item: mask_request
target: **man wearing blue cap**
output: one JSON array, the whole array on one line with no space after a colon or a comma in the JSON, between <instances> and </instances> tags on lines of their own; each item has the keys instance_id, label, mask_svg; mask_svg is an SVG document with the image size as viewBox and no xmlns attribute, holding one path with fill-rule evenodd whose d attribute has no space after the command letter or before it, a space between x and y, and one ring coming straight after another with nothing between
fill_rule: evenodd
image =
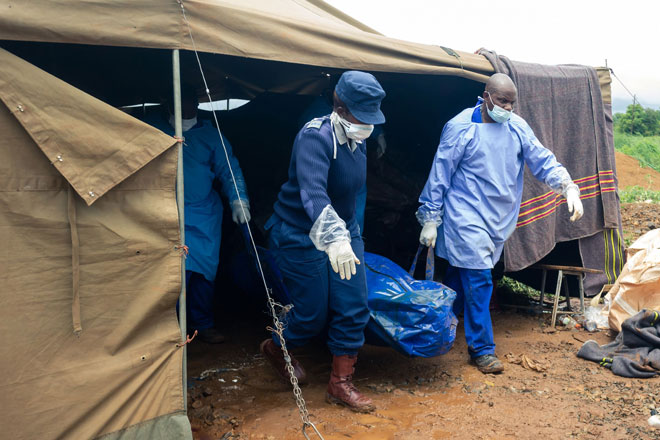
<instances>
[{"instance_id":1,"label":"man wearing blue cap","mask_svg":"<svg viewBox=\"0 0 660 440\"><path fill-rule=\"evenodd\" d=\"M275 212L265 227L271 231L269 241L294 306L286 317L287 325L283 333L289 347L301 346L327 328L327 344L333 356L332 371L326 395L327 402L342 404L355 411L368 412L374 409L372 401L357 390L351 381L358 350L364 343L364 329L369 319L365 271L361 264L364 248L355 214L357 193L366 181L366 146L364 141L372 133L373 125L386 122L379 105L386 94L374 76L365 72L349 71L342 74L333 94L333 110L331 114L308 122L299 132L294 142L287 183L283 184L274 207ZM282 379L290 381L278 336L274 335L261 344L261 351ZM306 374L298 361L291 357L295 375L300 383L305 383Z\"/></svg>"}]
</instances>

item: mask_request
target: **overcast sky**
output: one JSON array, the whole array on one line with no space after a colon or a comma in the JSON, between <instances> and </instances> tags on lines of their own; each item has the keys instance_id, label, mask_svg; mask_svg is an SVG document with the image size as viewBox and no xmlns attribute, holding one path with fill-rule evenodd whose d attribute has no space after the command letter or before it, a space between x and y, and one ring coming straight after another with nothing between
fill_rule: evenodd
<instances>
[{"instance_id":1,"label":"overcast sky","mask_svg":"<svg viewBox=\"0 0 660 440\"><path fill-rule=\"evenodd\" d=\"M660 56L658 48L660 44L660 0L557 0L551 1L513 0L496 1L473 0L325 0L330 4L389 37L422 43L441 45L468 52L484 47L515 60L548 64L580 64L603 67L607 58L608 65L644 106L660 109ZM613 77L613 98L615 111L624 111L633 99Z\"/></svg>"}]
</instances>

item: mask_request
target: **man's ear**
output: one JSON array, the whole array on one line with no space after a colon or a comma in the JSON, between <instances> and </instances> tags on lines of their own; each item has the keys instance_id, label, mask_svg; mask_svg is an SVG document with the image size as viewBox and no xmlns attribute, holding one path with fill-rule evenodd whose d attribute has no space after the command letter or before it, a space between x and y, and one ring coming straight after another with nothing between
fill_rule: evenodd
<instances>
[{"instance_id":1,"label":"man's ear","mask_svg":"<svg viewBox=\"0 0 660 440\"><path fill-rule=\"evenodd\" d=\"M482 97L488 108L490 109L490 106L487 104L491 103L492 99L489 92L485 90L482 95Z\"/></svg>"}]
</instances>

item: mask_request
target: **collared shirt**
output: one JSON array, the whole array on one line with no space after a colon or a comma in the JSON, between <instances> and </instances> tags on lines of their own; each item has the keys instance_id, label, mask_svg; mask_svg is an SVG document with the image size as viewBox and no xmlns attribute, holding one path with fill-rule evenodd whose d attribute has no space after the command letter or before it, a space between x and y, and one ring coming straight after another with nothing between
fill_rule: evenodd
<instances>
[{"instance_id":1,"label":"collared shirt","mask_svg":"<svg viewBox=\"0 0 660 440\"><path fill-rule=\"evenodd\" d=\"M353 153L359 145L357 144L362 144L363 141L354 140L347 137L344 129L342 125L338 123L333 123L334 130L336 138L340 146L341 145L345 145L348 141L348 146Z\"/></svg>"}]
</instances>

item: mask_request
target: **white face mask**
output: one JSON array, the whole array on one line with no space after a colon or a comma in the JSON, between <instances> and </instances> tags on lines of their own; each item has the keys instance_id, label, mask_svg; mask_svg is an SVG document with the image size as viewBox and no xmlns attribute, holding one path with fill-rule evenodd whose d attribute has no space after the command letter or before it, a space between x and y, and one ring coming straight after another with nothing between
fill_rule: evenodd
<instances>
[{"instance_id":1,"label":"white face mask","mask_svg":"<svg viewBox=\"0 0 660 440\"><path fill-rule=\"evenodd\" d=\"M182 119L182 131L184 132L189 130L194 127L197 123L197 118L196 116L190 119ZM174 116L170 115L169 122L170 124L174 129L175 125Z\"/></svg>"},{"instance_id":2,"label":"white face mask","mask_svg":"<svg viewBox=\"0 0 660 440\"><path fill-rule=\"evenodd\" d=\"M370 124L360 124L352 123L343 118L337 114L336 118L343 127L347 137L350 139L361 141L368 138L371 134L373 132L374 126Z\"/></svg>"},{"instance_id":3,"label":"white face mask","mask_svg":"<svg viewBox=\"0 0 660 440\"><path fill-rule=\"evenodd\" d=\"M492 110L486 105L488 114L495 122L499 123L503 123L509 120L513 111L508 111L503 108L499 106L494 104L490 93L488 93L490 101L493 106Z\"/></svg>"}]
</instances>

